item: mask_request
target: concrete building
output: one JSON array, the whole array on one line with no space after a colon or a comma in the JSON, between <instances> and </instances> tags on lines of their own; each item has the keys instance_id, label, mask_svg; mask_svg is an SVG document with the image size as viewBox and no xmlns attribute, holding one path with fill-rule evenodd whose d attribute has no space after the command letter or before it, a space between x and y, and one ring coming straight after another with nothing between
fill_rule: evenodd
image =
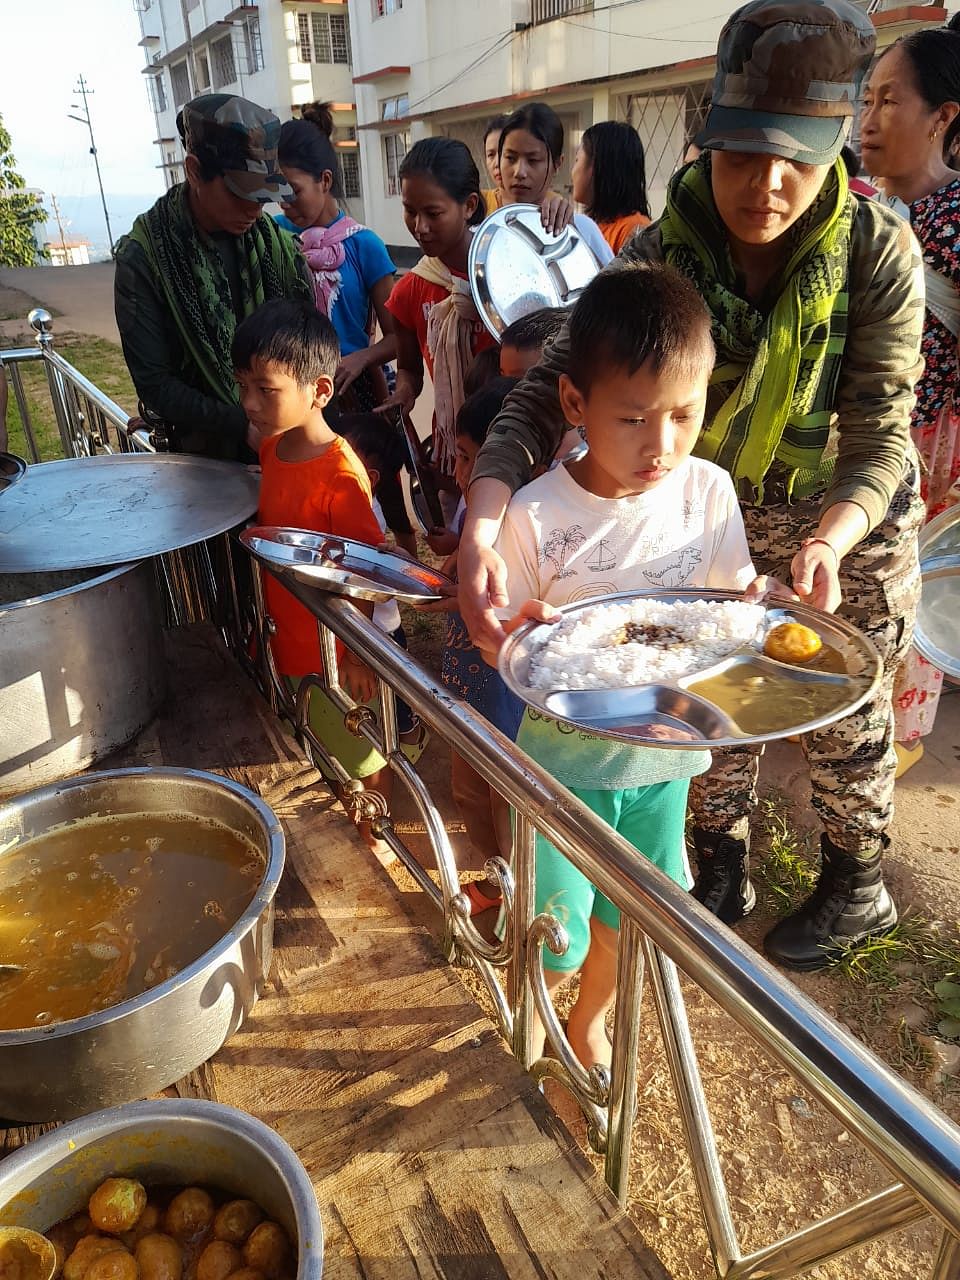
<instances>
[{"instance_id":1,"label":"concrete building","mask_svg":"<svg viewBox=\"0 0 960 1280\"><path fill-rule=\"evenodd\" d=\"M662 209L666 184L699 126L709 102L717 35L737 0L718 5L714 0L477 0L353 0L350 10L359 139L368 224L391 245L410 245L402 219L396 171L407 148L420 138L442 133L463 139L472 148L485 184L481 141L486 120L530 99L547 101L558 113L566 126L566 158L559 184L569 190L569 169L581 135L590 124L611 118L629 122L638 130L646 150L649 199L655 215ZM947 10L925 0L855 0L873 17L881 49L917 26L943 24Z\"/></svg>"},{"instance_id":2,"label":"concrete building","mask_svg":"<svg viewBox=\"0 0 960 1280\"><path fill-rule=\"evenodd\" d=\"M59 240L46 242L45 248L49 256L48 260L50 265L57 266L65 266L88 265L90 261L90 244L85 240Z\"/></svg>"},{"instance_id":3,"label":"concrete building","mask_svg":"<svg viewBox=\"0 0 960 1280\"><path fill-rule=\"evenodd\" d=\"M202 93L229 92L240 94L274 111L282 122L297 114L300 105L317 100L332 102L336 128L335 141L343 168L347 208L359 220L364 214L356 130L349 22L346 0L266 0L262 3L244 3L239 0L133 0L139 15L145 59L144 78L157 125L158 162L168 187L183 180L183 153L175 125L176 114L187 100Z\"/></svg>"}]
</instances>

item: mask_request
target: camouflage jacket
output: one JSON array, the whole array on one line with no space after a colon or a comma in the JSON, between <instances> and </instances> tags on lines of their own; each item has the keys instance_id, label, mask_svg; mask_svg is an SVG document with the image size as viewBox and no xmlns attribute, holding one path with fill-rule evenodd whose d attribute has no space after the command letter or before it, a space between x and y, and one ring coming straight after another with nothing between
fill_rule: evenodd
<instances>
[{"instance_id":1,"label":"camouflage jacket","mask_svg":"<svg viewBox=\"0 0 960 1280\"><path fill-rule=\"evenodd\" d=\"M919 247L907 223L878 203L856 197L858 205L852 228L849 275L849 330L831 406L833 414L829 450L837 455L833 475L823 497L824 507L843 500L856 502L866 511L871 529L881 521L902 478L910 440L910 420L914 402L914 386L922 370L920 346L924 313L924 290ZM566 327L545 351L541 364L529 372L510 396L490 432L475 465L473 480L493 477L514 491L530 480L533 467L550 462L567 427L559 407L557 383L567 364L568 344ZM641 261L663 258L656 222L629 240L607 271ZM785 501L773 475L765 488L767 504Z\"/></svg>"}]
</instances>

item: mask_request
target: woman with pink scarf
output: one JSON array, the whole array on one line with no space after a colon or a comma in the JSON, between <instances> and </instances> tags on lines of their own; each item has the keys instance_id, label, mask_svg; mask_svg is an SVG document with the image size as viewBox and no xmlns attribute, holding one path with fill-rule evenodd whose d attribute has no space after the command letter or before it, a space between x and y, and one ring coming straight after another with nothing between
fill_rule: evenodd
<instances>
[{"instance_id":1,"label":"woman with pink scarf","mask_svg":"<svg viewBox=\"0 0 960 1280\"><path fill-rule=\"evenodd\" d=\"M339 163L332 142L333 120L328 104L316 103L301 108L301 118L284 123L280 134L279 164L294 197L283 205L285 216L278 223L299 235L314 279L317 308L331 319L340 340L342 357L335 384L340 397L349 391L350 408L367 412L385 398L387 388L381 367L396 357L392 317L385 304L394 283L395 267L381 239L341 210L342 181ZM370 342L375 319L383 336L377 343Z\"/></svg>"}]
</instances>

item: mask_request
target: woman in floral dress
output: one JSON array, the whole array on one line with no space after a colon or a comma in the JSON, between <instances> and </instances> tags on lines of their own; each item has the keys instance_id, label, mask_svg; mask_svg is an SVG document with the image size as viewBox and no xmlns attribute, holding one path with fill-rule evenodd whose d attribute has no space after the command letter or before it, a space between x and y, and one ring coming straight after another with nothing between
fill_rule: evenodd
<instances>
[{"instance_id":1,"label":"woman in floral dress","mask_svg":"<svg viewBox=\"0 0 960 1280\"><path fill-rule=\"evenodd\" d=\"M958 391L958 334L960 330L960 178L945 161L960 136L960 34L948 29L918 31L899 40L876 64L865 93L861 131L864 169L880 182L884 199L909 219L922 248L925 267L927 302L922 348L926 368L916 387L917 399L911 430L924 472L923 491L929 519L960 498L960 437L957 414L950 412ZM894 695L899 775L917 761L924 751L920 739L932 731L944 675L913 650L898 672Z\"/></svg>"}]
</instances>

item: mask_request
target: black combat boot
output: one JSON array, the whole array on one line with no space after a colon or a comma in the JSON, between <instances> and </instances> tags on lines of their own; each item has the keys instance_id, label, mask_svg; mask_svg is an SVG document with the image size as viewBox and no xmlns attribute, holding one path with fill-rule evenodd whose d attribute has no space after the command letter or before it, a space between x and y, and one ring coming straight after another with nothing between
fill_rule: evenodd
<instances>
[{"instance_id":1,"label":"black combat boot","mask_svg":"<svg viewBox=\"0 0 960 1280\"><path fill-rule=\"evenodd\" d=\"M756 901L756 895L749 879L749 837L745 840L735 838L725 833L712 832L694 827L691 832L698 862L697 878L691 892L692 896L727 925L734 925L752 910Z\"/></svg>"},{"instance_id":2,"label":"black combat boot","mask_svg":"<svg viewBox=\"0 0 960 1280\"><path fill-rule=\"evenodd\" d=\"M897 910L883 882L880 852L867 859L855 858L835 846L824 833L821 837L822 866L816 890L797 912L779 922L764 938L764 949L772 960L791 969L809 971L823 968L837 958L841 949L888 930L897 922ZM883 836L883 849L890 841Z\"/></svg>"}]
</instances>

